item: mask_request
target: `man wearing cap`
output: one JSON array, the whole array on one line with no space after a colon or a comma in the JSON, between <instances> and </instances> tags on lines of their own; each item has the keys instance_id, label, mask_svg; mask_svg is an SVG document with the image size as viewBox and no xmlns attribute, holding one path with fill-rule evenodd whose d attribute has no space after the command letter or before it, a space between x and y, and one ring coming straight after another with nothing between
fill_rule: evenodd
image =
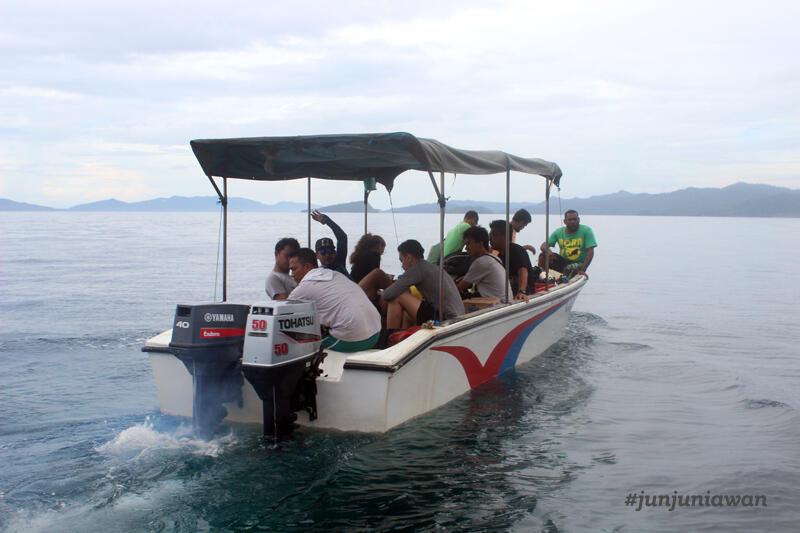
<instances>
[{"instance_id":1,"label":"man wearing cap","mask_svg":"<svg viewBox=\"0 0 800 533\"><path fill-rule=\"evenodd\" d=\"M328 329L322 341L323 347L340 352L354 352L372 348L377 342L380 334L381 324L380 314L360 287L338 271L325 268L318 268L315 252L308 248L300 248L291 252L289 262L291 274L298 285L289 295L289 299L311 301L315 302L319 323Z\"/></svg>"},{"instance_id":2,"label":"man wearing cap","mask_svg":"<svg viewBox=\"0 0 800 533\"><path fill-rule=\"evenodd\" d=\"M337 271L350 278L346 265L347 251L348 245L346 233L333 221L327 216L316 210L312 210L311 216L314 220L330 227L334 234L337 240L335 248L332 239L325 237L317 240L315 246L316 255L322 267Z\"/></svg>"}]
</instances>

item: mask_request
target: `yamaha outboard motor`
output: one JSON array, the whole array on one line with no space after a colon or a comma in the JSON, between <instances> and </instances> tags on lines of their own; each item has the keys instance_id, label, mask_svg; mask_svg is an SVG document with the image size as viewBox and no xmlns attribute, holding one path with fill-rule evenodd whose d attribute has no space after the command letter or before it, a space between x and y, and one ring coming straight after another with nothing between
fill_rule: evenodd
<instances>
[{"instance_id":1,"label":"yamaha outboard motor","mask_svg":"<svg viewBox=\"0 0 800 533\"><path fill-rule=\"evenodd\" d=\"M195 434L202 438L210 438L227 414L222 403L242 402L242 387L241 360L246 321L250 306L237 304L216 303L196 305L178 305L169 350L182 361L193 377L193 427Z\"/></svg>"},{"instance_id":2,"label":"yamaha outboard motor","mask_svg":"<svg viewBox=\"0 0 800 533\"><path fill-rule=\"evenodd\" d=\"M262 402L263 412L264 435L275 435L288 433L293 429L297 411L304 409L308 411L311 420L316 419L316 379L324 353L320 349L321 345L320 326L317 319L314 302L283 300L253 305L247 321L247 334L245 339L242 365L244 375L253 386Z\"/></svg>"}]
</instances>

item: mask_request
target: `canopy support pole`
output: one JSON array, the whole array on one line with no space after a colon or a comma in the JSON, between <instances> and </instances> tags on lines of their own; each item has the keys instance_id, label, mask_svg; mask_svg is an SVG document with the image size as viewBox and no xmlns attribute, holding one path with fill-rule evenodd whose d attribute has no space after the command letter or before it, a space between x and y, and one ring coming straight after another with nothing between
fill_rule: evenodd
<instances>
[{"instance_id":1,"label":"canopy support pole","mask_svg":"<svg viewBox=\"0 0 800 533\"><path fill-rule=\"evenodd\" d=\"M308 248L311 248L311 179L309 176L307 179L307 236Z\"/></svg>"},{"instance_id":2,"label":"canopy support pole","mask_svg":"<svg viewBox=\"0 0 800 533\"><path fill-rule=\"evenodd\" d=\"M223 177L223 191L220 191L212 176L206 175L216 192L223 208L223 265L222 269L223 275L222 300L224 303L227 299L227 207L228 203L227 190L227 178Z\"/></svg>"},{"instance_id":3,"label":"canopy support pole","mask_svg":"<svg viewBox=\"0 0 800 533\"><path fill-rule=\"evenodd\" d=\"M443 245L444 237L444 220L446 201L444 194L444 172L441 172L440 179L440 187L437 187L436 181L431 171L427 171L437 196L438 203L440 207L440 230L439 253L439 281L438 308L439 322L443 322L443 289L444 269L443 265L444 261Z\"/></svg>"},{"instance_id":4,"label":"canopy support pole","mask_svg":"<svg viewBox=\"0 0 800 533\"><path fill-rule=\"evenodd\" d=\"M368 234L368 199L370 192L369 190L365 190L364 193L364 234Z\"/></svg>"},{"instance_id":5,"label":"canopy support pole","mask_svg":"<svg viewBox=\"0 0 800 533\"><path fill-rule=\"evenodd\" d=\"M546 227L545 244L549 245L549 238L550 234L549 225L549 204L551 185L552 185L551 181L548 177L546 180L546 196L545 202L546 220ZM548 246L546 246L545 259L545 292L549 289L549 259L550 251Z\"/></svg>"},{"instance_id":6,"label":"canopy support pole","mask_svg":"<svg viewBox=\"0 0 800 533\"><path fill-rule=\"evenodd\" d=\"M510 243L511 238L510 233L510 218L509 220L510 212L510 169L507 169L506 174L506 222L505 229L506 227L505 248L505 263L504 267L505 273L505 284L504 288L505 294L505 302L508 303L510 301L508 292L509 286Z\"/></svg>"}]
</instances>

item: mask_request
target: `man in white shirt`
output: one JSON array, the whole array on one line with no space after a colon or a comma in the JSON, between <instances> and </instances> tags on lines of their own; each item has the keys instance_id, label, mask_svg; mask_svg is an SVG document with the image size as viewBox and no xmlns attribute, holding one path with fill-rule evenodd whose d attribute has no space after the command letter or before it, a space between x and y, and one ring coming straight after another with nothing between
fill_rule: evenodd
<instances>
[{"instance_id":1,"label":"man in white shirt","mask_svg":"<svg viewBox=\"0 0 800 533\"><path fill-rule=\"evenodd\" d=\"M289 294L298 284L289 275L289 254L300 247L298 241L293 238L281 238L275 246L275 265L273 269L266 278L265 289L268 296L274 300L283 300L287 298Z\"/></svg>"},{"instance_id":2,"label":"man in white shirt","mask_svg":"<svg viewBox=\"0 0 800 533\"><path fill-rule=\"evenodd\" d=\"M326 268L317 268L317 260L315 252L309 248L300 248L290 253L289 264L291 275L298 285L289 295L290 300L299 300L314 301L316 305L318 321L329 330L322 340L323 347L340 352L354 352L371 348L377 343L381 328L380 314L361 288L340 272Z\"/></svg>"}]
</instances>

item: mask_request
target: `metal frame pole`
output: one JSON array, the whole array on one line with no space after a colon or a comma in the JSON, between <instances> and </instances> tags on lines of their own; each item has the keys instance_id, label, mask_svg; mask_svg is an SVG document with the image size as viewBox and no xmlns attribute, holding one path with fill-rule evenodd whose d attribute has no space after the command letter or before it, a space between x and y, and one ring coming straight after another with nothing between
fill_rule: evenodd
<instances>
[{"instance_id":1,"label":"metal frame pole","mask_svg":"<svg viewBox=\"0 0 800 533\"><path fill-rule=\"evenodd\" d=\"M364 234L368 234L368 198L370 191L366 190L364 192Z\"/></svg>"},{"instance_id":2,"label":"metal frame pole","mask_svg":"<svg viewBox=\"0 0 800 533\"><path fill-rule=\"evenodd\" d=\"M309 176L307 179L307 236L308 248L311 248L311 179Z\"/></svg>"},{"instance_id":3,"label":"metal frame pole","mask_svg":"<svg viewBox=\"0 0 800 533\"><path fill-rule=\"evenodd\" d=\"M223 224L224 228L223 237L223 302L226 301L226 274L227 252L227 185L226 178L223 177L223 182L224 194L219 188L211 175L206 175L217 194L221 204L223 207ZM216 294L216 285L215 287L215 296Z\"/></svg>"},{"instance_id":4,"label":"metal frame pole","mask_svg":"<svg viewBox=\"0 0 800 533\"><path fill-rule=\"evenodd\" d=\"M550 234L549 225L549 204L551 184L551 180L547 177L546 182L546 196L545 204L546 214L546 222L545 249L547 250L545 254L545 293L549 288L549 257L550 253L549 246L549 238Z\"/></svg>"},{"instance_id":5,"label":"metal frame pole","mask_svg":"<svg viewBox=\"0 0 800 533\"><path fill-rule=\"evenodd\" d=\"M223 206L223 280L222 301L227 302L227 209L228 205L227 184L227 178L223 177L223 190L224 198L222 202Z\"/></svg>"},{"instance_id":6,"label":"metal frame pole","mask_svg":"<svg viewBox=\"0 0 800 533\"><path fill-rule=\"evenodd\" d=\"M439 322L443 322L443 289L444 269L443 265L444 261L444 252L443 248L444 232L445 205L446 201L444 197L445 191L445 175L443 171L440 174L440 187L442 195L444 201L440 202L440 251L439 274L439 285L438 306Z\"/></svg>"},{"instance_id":7,"label":"metal frame pole","mask_svg":"<svg viewBox=\"0 0 800 533\"><path fill-rule=\"evenodd\" d=\"M505 285L504 289L505 295L505 302L509 303L509 293L508 295L509 284L510 244L510 230L511 232L510 223L510 169L507 169L506 174L506 223L505 227L506 231L505 252L505 263L504 267L505 271Z\"/></svg>"},{"instance_id":8,"label":"metal frame pole","mask_svg":"<svg viewBox=\"0 0 800 533\"><path fill-rule=\"evenodd\" d=\"M440 230L439 253L440 257L439 262L439 278L438 311L440 324L443 320L443 289L444 269L443 265L444 259L443 240L444 242L444 220L446 200L444 196L444 172L441 172L440 187L437 184L432 172L428 171L431 182L437 195L438 202L440 207Z\"/></svg>"}]
</instances>

